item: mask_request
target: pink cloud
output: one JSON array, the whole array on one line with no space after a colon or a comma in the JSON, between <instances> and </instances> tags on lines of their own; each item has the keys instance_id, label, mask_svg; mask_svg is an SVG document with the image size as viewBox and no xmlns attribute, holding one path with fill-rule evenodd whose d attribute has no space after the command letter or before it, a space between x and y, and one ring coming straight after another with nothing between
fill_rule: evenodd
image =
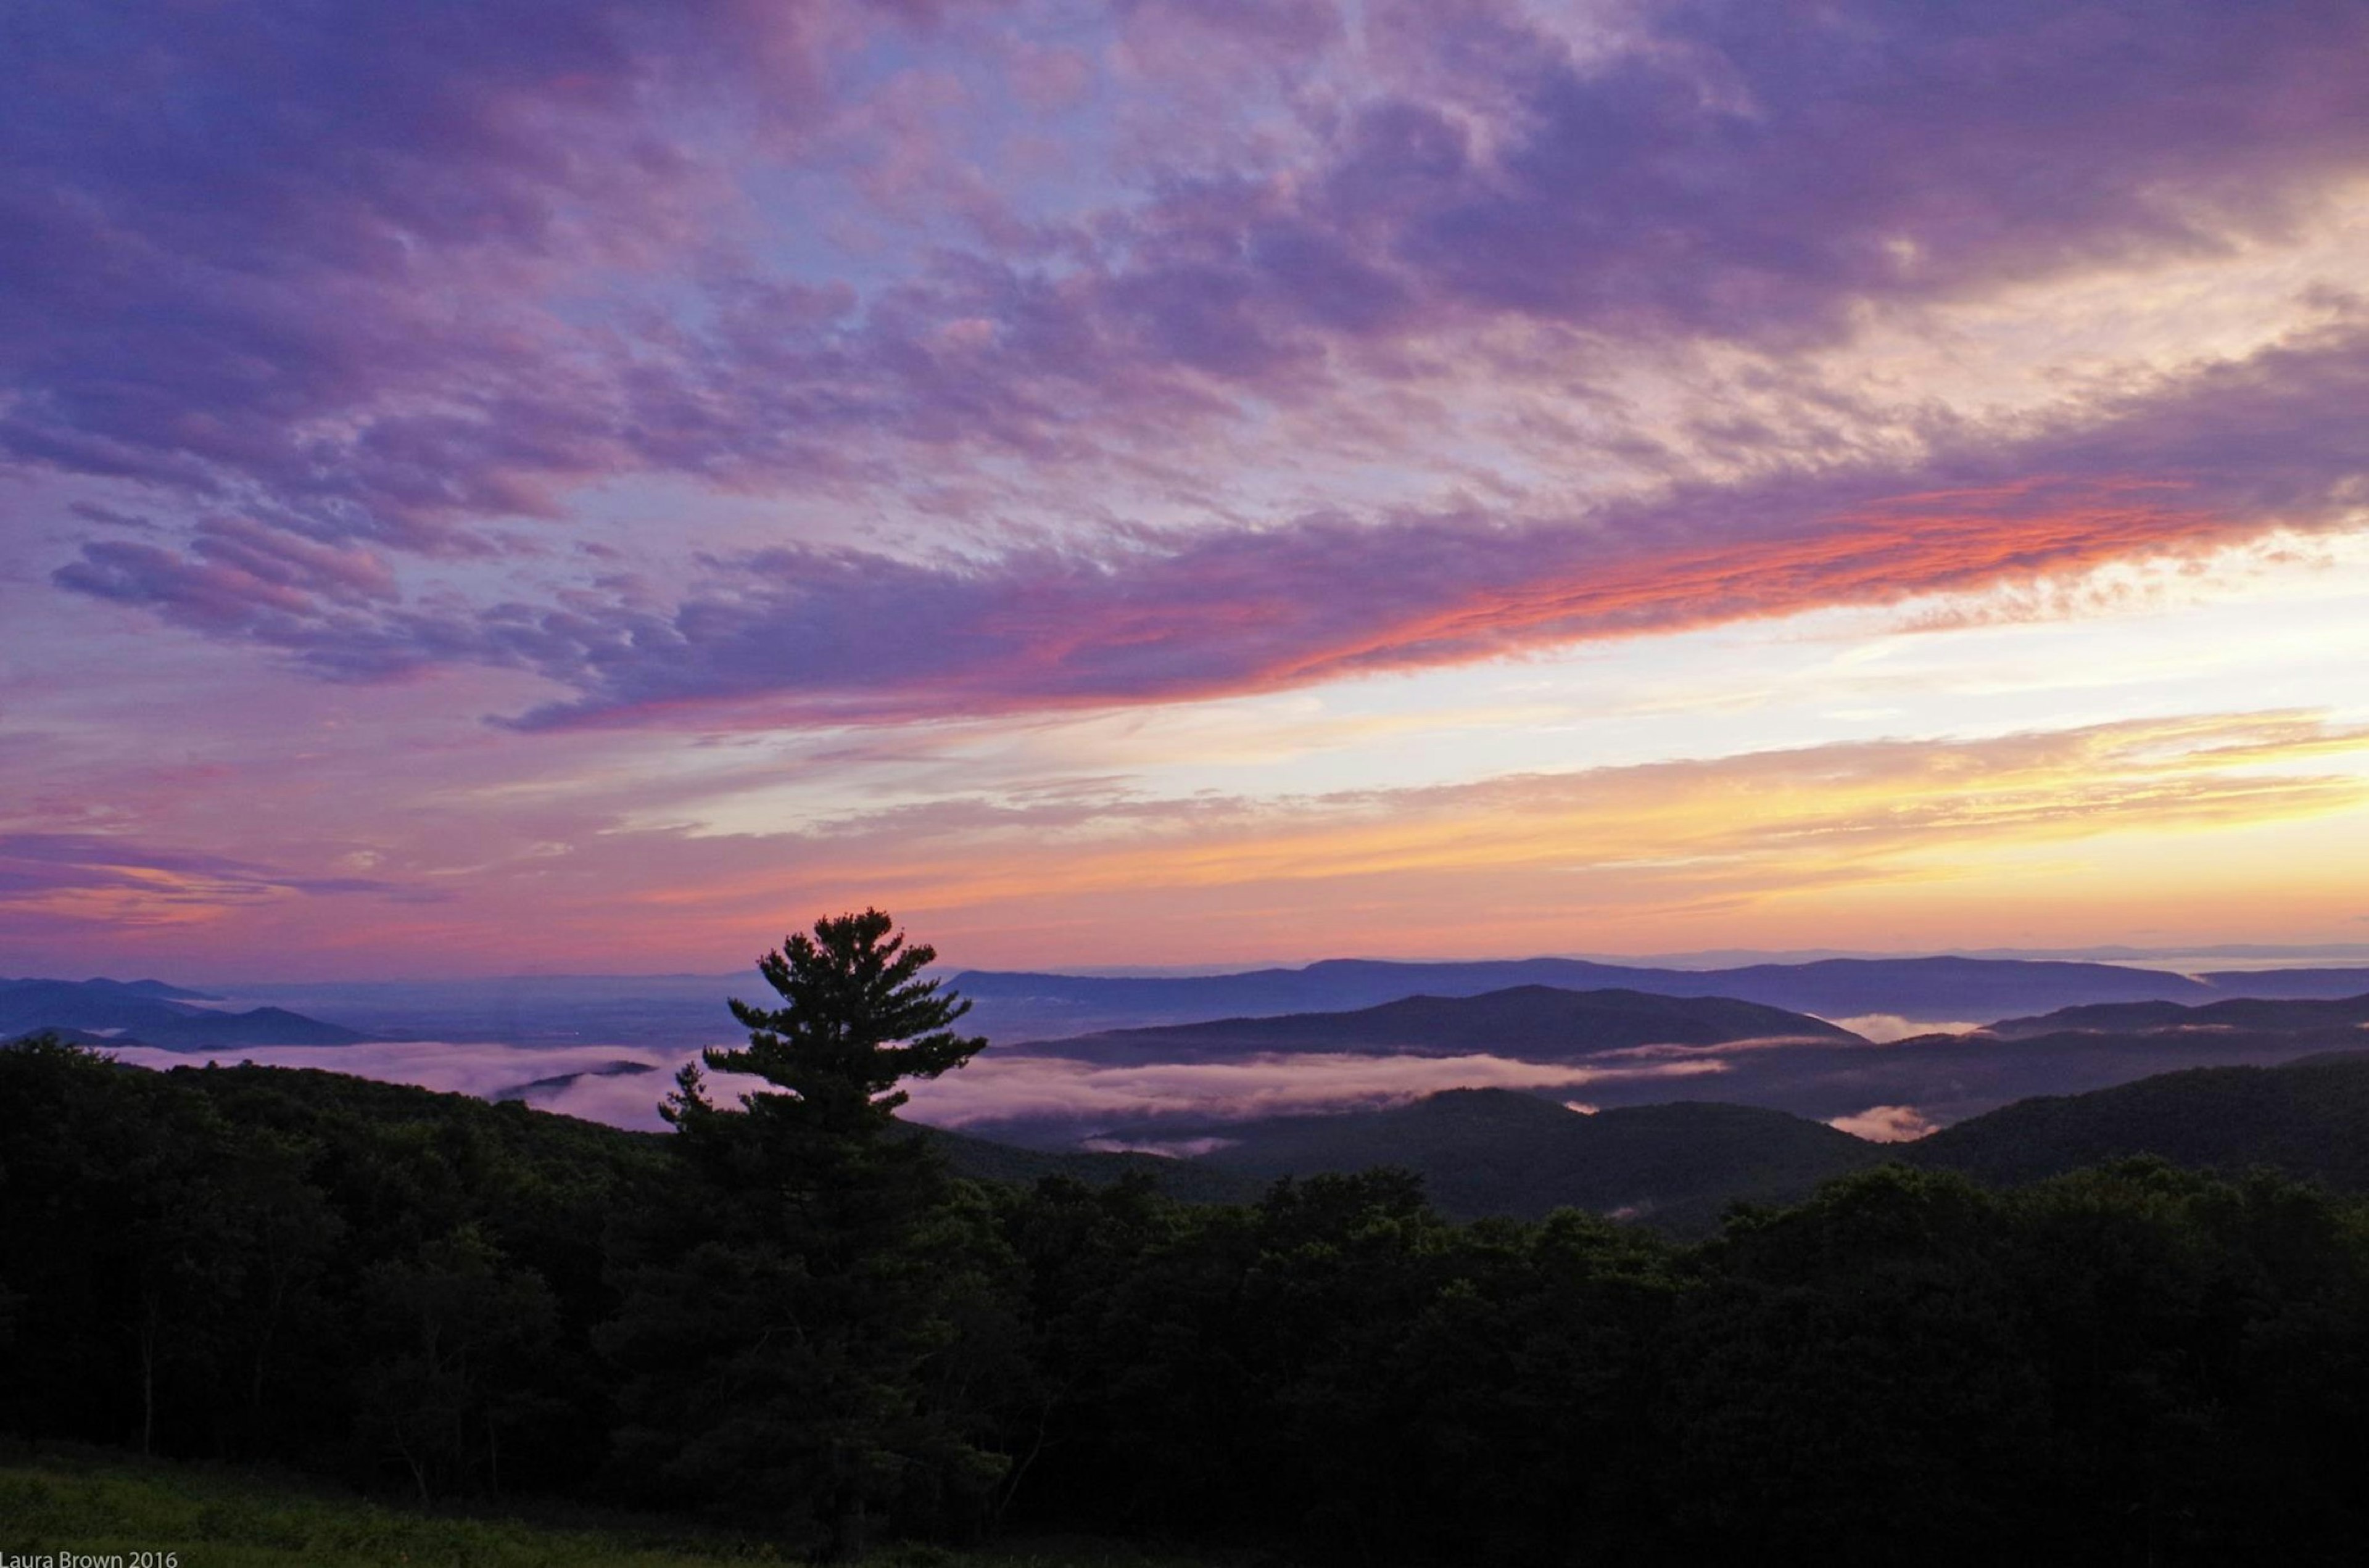
<instances>
[{"instance_id":1,"label":"pink cloud","mask_svg":"<svg viewBox=\"0 0 2369 1568\"><path fill-rule=\"evenodd\" d=\"M1917 1140L1939 1129L1936 1124L1913 1106L1906 1105L1876 1105L1854 1114L1831 1118L1827 1125L1863 1139L1886 1143Z\"/></svg>"},{"instance_id":2,"label":"pink cloud","mask_svg":"<svg viewBox=\"0 0 2369 1568\"><path fill-rule=\"evenodd\" d=\"M1277 529L1128 532L1106 550L1027 546L956 563L790 545L715 561L709 581L670 609L635 594L578 593L558 607L510 601L462 610L383 604L311 552L267 577L209 534L187 557L143 540L95 545L56 578L68 589L153 608L188 625L284 649L316 674L352 680L456 662L532 670L577 693L521 717L524 727L684 720L706 727L874 720L1201 698L1504 656L1558 645L2010 582L2133 555L2196 550L2279 525L2306 528L2340 521L2369 455L2350 408L2369 392L2369 335L2339 334L2276 349L2093 410L2088 421L2005 441L1970 436L1911 466L1689 486L1662 498L1560 518L1505 516L1475 509L1361 520L1322 512Z\"/></svg>"}]
</instances>

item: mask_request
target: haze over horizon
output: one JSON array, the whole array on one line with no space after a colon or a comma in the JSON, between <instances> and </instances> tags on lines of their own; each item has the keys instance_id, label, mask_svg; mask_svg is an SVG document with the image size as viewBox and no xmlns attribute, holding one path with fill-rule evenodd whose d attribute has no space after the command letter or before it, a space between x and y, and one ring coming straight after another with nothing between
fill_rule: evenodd
<instances>
[{"instance_id":1,"label":"haze over horizon","mask_svg":"<svg viewBox=\"0 0 2369 1568\"><path fill-rule=\"evenodd\" d=\"M529 0L412 7L136 2L28 14L0 71L0 972L223 983L553 973L727 975L814 916L879 905L956 969L1233 968L1337 957L2012 952L2369 954L2369 9L2349 1L1771 6L1754 0L803 0L575 6Z\"/></svg>"},{"instance_id":2,"label":"haze over horizon","mask_svg":"<svg viewBox=\"0 0 2369 1568\"><path fill-rule=\"evenodd\" d=\"M1673 953L1524 952L1452 956L1418 951L1395 955L1345 953L1303 959L1242 959L1226 963L1064 964L1058 959L991 973L1039 973L1078 978L1143 979L1216 977L1339 962L1406 964L1517 962L1557 957L1610 966L1704 970L1758 965L1800 965L1837 959L1874 960L1954 957L2108 965L2185 974L2318 967L2369 967L2369 943L2314 944L2208 944L2174 949L2118 946L1975 949L1949 953L1929 950L1730 948ZM296 980L269 968L220 975L81 975L45 978L165 981L238 993L244 986L259 987L258 997L291 986L425 986L580 979L603 981L733 982L750 972L745 966L711 971L578 970L555 967L483 973L428 971L374 975L325 974ZM948 981L977 967L941 961L929 973Z\"/></svg>"}]
</instances>

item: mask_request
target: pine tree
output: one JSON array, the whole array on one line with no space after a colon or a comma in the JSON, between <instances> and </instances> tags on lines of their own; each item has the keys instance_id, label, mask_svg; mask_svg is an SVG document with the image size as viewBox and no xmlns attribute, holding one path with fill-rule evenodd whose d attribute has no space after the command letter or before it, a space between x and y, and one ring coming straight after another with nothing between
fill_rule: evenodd
<instances>
[{"instance_id":1,"label":"pine tree","mask_svg":"<svg viewBox=\"0 0 2369 1568\"><path fill-rule=\"evenodd\" d=\"M969 1001L939 993L939 982L918 978L937 955L929 945L909 946L886 912L868 908L864 913L818 921L811 937L800 932L758 961L759 971L784 1002L770 1010L730 999L732 1014L752 1033L747 1048L711 1048L703 1055L709 1069L761 1077L780 1093L760 1092L743 1099L750 1113L790 1119L814 1133L862 1139L878 1136L910 1095L895 1086L905 1079L933 1079L967 1062L987 1041L956 1035L950 1026L969 1012ZM696 1069L687 1069L667 1110L675 1124L707 1108Z\"/></svg>"},{"instance_id":2,"label":"pine tree","mask_svg":"<svg viewBox=\"0 0 2369 1568\"><path fill-rule=\"evenodd\" d=\"M967 1441L963 1412L932 1396L931 1366L951 1345L952 1253L965 1253L950 1176L935 1149L896 1121L904 1080L933 1078L964 1063L987 1043L952 1029L969 1006L920 976L935 951L907 943L887 914L869 910L819 921L758 962L781 1006L729 1002L750 1043L703 1053L708 1069L761 1080L733 1111L713 1104L699 1067L686 1065L663 1109L700 1196L657 1243L640 1242L610 1341L616 1354L650 1370L629 1396L620 1452L653 1464L669 1479L744 1505L754 1497L821 1524L831 1559L861 1556L868 1516L888 1505L937 1514L991 1485L1003 1463Z\"/></svg>"}]
</instances>

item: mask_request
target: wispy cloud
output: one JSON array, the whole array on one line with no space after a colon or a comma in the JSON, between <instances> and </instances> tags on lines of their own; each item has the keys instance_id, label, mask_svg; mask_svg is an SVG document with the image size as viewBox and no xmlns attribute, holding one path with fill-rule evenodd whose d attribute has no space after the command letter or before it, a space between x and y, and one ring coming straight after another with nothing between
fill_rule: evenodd
<instances>
[{"instance_id":1,"label":"wispy cloud","mask_svg":"<svg viewBox=\"0 0 2369 1568\"><path fill-rule=\"evenodd\" d=\"M1323 1056L1268 1057L1219 1064L1157 1064L1116 1068L990 1051L942 1079L912 1085L911 1117L932 1125L961 1128L1012 1122L1119 1123L1156 1115L1231 1121L1269 1115L1382 1106L1454 1087L1576 1088L1591 1083L1696 1080L1722 1070L1716 1061L1597 1068L1535 1064L1482 1054L1427 1059ZM218 1053L222 1060L320 1069L487 1097L563 1075L582 1074L562 1087L534 1091L532 1099L544 1108L624 1127L654 1128L661 1125L656 1110L673 1071L696 1054L664 1056L617 1047L528 1047L482 1044L402 1041L337 1047L253 1047ZM117 1054L138 1065L167 1069L213 1059L131 1047ZM762 1083L723 1074L711 1079L711 1096L725 1104ZM594 1070L622 1061L645 1062L653 1072L603 1076Z\"/></svg>"},{"instance_id":2,"label":"wispy cloud","mask_svg":"<svg viewBox=\"0 0 2369 1568\"><path fill-rule=\"evenodd\" d=\"M173 926L213 919L227 909L294 896L377 895L412 902L436 899L438 893L371 877L312 876L204 853L157 847L107 835L51 833L0 833L0 932L56 920L99 921L120 927Z\"/></svg>"},{"instance_id":3,"label":"wispy cloud","mask_svg":"<svg viewBox=\"0 0 2369 1568\"><path fill-rule=\"evenodd\" d=\"M2361 472L2359 339L2292 344L2013 435L1942 420L1931 452L1895 471L1708 487L1616 504L1357 508L1170 522L1104 516L1096 542L935 557L794 544L724 554L711 581L658 607L584 583L443 601L401 592L382 551L498 560L519 518L564 516L582 486L664 474L759 494L831 486L862 506L911 465L1035 471L1040 495L1079 464L1140 463L1274 418L1446 475L1487 469L1371 422L1373 401L1458 388L1511 329L1608 361L1706 338L1779 357L1848 335L1867 312L2277 237L2369 163L2369 117L2340 67L2369 41L2356 6L2194 5L2171 20L2121 5L1931 8L1859 0L1779 26L1747 5L1649 6L1582 35L1504 4L1368 6L1356 29L1333 7L1121 6L1058 62L994 8L689 6L579 12L508 0L384 24L337 7L137 7L20 39L0 125L14 152L0 200L14 242L0 451L25 464L178 492L204 516L180 542L94 538L56 582L350 680L467 661L534 670L568 692L527 723L653 722L736 706L766 724L1153 701L1254 690L2023 576L2341 515ZM978 210L935 116L1014 136L999 102L1087 103L1104 74L1121 116L1188 109L1215 49L1265 64L1213 142L1231 166L1112 165L1032 190L1044 212ZM916 191L963 214L964 241L838 269L765 259L782 220L762 189L793 173L897 226ZM1785 431L1737 418L1721 439L1781 461ZM894 617L895 645L857 635Z\"/></svg>"},{"instance_id":4,"label":"wispy cloud","mask_svg":"<svg viewBox=\"0 0 2369 1568\"><path fill-rule=\"evenodd\" d=\"M1937 1131L1937 1125L1912 1105L1875 1105L1858 1113L1831 1118L1827 1124L1858 1138L1883 1143L1911 1141Z\"/></svg>"},{"instance_id":5,"label":"wispy cloud","mask_svg":"<svg viewBox=\"0 0 2369 1568\"><path fill-rule=\"evenodd\" d=\"M2267 939L2324 936L2358 855L2299 854L2282 899L2237 842L2363 806L2343 680L2360 651L2324 605L2311 648L2228 627L2151 661L2144 702L2036 624L2126 613L2122 571L2209 585L2239 551L2328 550L2369 523L2369 107L2357 84L2369 18L2358 4L1665 0L1592 7L1490 0L843 0L125 3L29 13L0 52L0 442L7 704L0 829L95 844L0 861L0 923L14 950L268 967L485 967L521 954L719 967L795 910L887 901L993 960L1307 956L1320 949L1793 943L1749 921L1853 911L1814 937L1866 945L1929 894L1919 942L2042 940L2028 890L2115 841L2219 845L2180 887ZM1766 652L1862 608L1904 664L2020 630L2035 673L1859 695ZM1398 747L1261 767L1210 739L1298 702ZM2206 719L2220 737L2105 722L2182 708L2326 707L2327 720ZM1556 715L1482 687L1586 666L1602 677ZM2177 856L2118 862L2120 910L2167 894ZM1665 693L1640 653L1686 645L1701 662Z\"/></svg>"},{"instance_id":6,"label":"wispy cloud","mask_svg":"<svg viewBox=\"0 0 2369 1568\"><path fill-rule=\"evenodd\" d=\"M372 557L308 546L268 549L252 530L216 525L186 558L143 542L103 541L56 576L68 589L151 607L195 629L279 647L325 676L370 679L453 661L527 669L578 693L522 716L528 727L598 723L778 726L1168 701L1287 688L1361 674L1468 661L1572 643L2029 580L2135 555L2194 552L2274 528L2306 529L2347 518L2369 451L2343 410L2369 391L2369 337L2274 351L2250 373L2226 367L2068 431L1934 455L1912 470L1715 486L1559 520L1467 511L1368 521L1313 515L1279 530L1132 535L1103 551L1026 548L983 562L916 561L844 549L777 548L716 563L708 587L670 610L629 597L581 594L564 606L393 606Z\"/></svg>"}]
</instances>

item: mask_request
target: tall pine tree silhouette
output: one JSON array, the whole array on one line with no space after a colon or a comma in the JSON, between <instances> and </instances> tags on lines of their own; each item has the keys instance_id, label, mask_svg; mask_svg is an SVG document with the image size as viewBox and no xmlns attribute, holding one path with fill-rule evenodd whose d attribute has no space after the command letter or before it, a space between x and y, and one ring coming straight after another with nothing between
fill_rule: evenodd
<instances>
[{"instance_id":1,"label":"tall pine tree silhouette","mask_svg":"<svg viewBox=\"0 0 2369 1568\"><path fill-rule=\"evenodd\" d=\"M951 1027L969 1007L921 975L935 950L907 943L886 912L872 910L821 921L758 962L780 1005L729 1004L750 1044L704 1052L708 1069L761 1080L732 1110L714 1104L699 1067L685 1066L663 1108L693 1183L667 1232L634 1247L619 1320L609 1337L615 1354L647 1369L628 1392L626 1447L717 1501L811 1518L827 1531L825 1554L841 1562L863 1554L869 1518L892 1506L938 1516L992 1483L1003 1463L966 1440L963 1413L934 1395L930 1364L952 1344L950 1254L965 1251L943 1157L893 1116L908 1096L898 1084L957 1069L987 1043Z\"/></svg>"}]
</instances>

